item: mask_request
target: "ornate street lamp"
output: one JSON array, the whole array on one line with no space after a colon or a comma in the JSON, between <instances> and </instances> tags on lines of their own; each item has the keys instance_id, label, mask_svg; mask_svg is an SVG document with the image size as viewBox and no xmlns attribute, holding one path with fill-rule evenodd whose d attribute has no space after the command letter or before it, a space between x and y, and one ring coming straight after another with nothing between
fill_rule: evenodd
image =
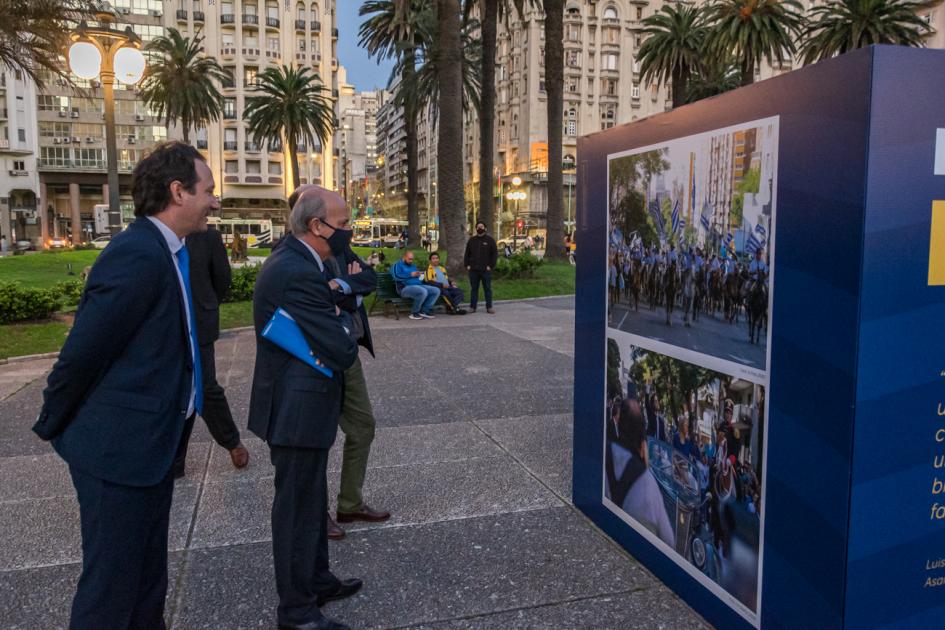
<instances>
[{"instance_id":1,"label":"ornate street lamp","mask_svg":"<svg viewBox=\"0 0 945 630\"><path fill-rule=\"evenodd\" d=\"M506 193L506 198L511 201L514 201L513 232L513 250L517 250L518 220L518 202L527 199L527 195L526 192L518 190L512 190ZM511 179L512 183L516 188L521 185L522 181L520 177L516 176Z\"/></svg>"},{"instance_id":2,"label":"ornate street lamp","mask_svg":"<svg viewBox=\"0 0 945 630\"><path fill-rule=\"evenodd\" d=\"M90 27L84 20L70 35L72 42L68 51L69 68L79 78L90 80L99 77L104 92L106 143L106 156L109 212L108 225L112 235L121 230L122 224L120 205L114 102L114 83L116 79L125 85L134 85L142 78L147 62L141 51L142 45L141 39L133 31L130 26L121 31L111 27L117 20L107 3L95 14L99 27Z\"/></svg>"}]
</instances>

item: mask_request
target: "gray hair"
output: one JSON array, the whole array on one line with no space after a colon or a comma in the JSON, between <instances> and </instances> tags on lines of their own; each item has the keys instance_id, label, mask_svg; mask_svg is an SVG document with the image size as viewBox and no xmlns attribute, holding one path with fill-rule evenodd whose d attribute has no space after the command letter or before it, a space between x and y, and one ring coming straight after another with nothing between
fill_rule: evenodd
<instances>
[{"instance_id":1,"label":"gray hair","mask_svg":"<svg viewBox=\"0 0 945 630\"><path fill-rule=\"evenodd\" d=\"M291 210L288 221L291 232L297 236L301 236L309 231L309 223L315 218L323 220L327 217L327 209L326 204L321 195L313 194L302 194Z\"/></svg>"}]
</instances>

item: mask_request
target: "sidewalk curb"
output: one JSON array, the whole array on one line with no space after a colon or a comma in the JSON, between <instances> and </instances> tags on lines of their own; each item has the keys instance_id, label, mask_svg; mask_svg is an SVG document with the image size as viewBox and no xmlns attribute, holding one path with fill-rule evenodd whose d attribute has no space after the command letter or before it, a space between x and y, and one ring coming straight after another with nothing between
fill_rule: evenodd
<instances>
[{"instance_id":1,"label":"sidewalk curb","mask_svg":"<svg viewBox=\"0 0 945 630\"><path fill-rule=\"evenodd\" d=\"M58 358L59 352L50 352L46 353L18 356L0 359L0 365L4 365L12 363L25 362L35 360L53 358Z\"/></svg>"}]
</instances>

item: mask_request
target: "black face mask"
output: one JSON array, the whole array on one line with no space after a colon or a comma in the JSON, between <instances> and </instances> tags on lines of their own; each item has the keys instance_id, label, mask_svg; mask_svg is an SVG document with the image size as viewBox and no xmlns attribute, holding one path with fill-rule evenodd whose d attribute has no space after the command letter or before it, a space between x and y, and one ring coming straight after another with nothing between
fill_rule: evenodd
<instances>
[{"instance_id":1,"label":"black face mask","mask_svg":"<svg viewBox=\"0 0 945 630\"><path fill-rule=\"evenodd\" d=\"M485 233L485 229L483 228L477 228L476 230L477 234L482 235Z\"/></svg>"},{"instance_id":2,"label":"black face mask","mask_svg":"<svg viewBox=\"0 0 945 630\"><path fill-rule=\"evenodd\" d=\"M323 224L333 229L333 234L325 240L326 240L331 250L333 255L338 256L342 255L347 249L353 237L353 230L346 230L337 228L323 220L320 220Z\"/></svg>"}]
</instances>

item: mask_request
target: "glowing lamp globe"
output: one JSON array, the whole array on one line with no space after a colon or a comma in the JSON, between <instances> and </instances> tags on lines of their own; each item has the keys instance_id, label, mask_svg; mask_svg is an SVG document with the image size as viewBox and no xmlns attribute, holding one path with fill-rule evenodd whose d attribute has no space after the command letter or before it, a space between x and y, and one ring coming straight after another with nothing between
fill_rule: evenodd
<instances>
[{"instance_id":1,"label":"glowing lamp globe","mask_svg":"<svg viewBox=\"0 0 945 630\"><path fill-rule=\"evenodd\" d=\"M72 72L81 79L93 79L99 75L100 71L102 58L99 50L93 43L80 41L72 44L69 49L69 65Z\"/></svg>"},{"instance_id":2,"label":"glowing lamp globe","mask_svg":"<svg viewBox=\"0 0 945 630\"><path fill-rule=\"evenodd\" d=\"M114 68L116 79L122 83L129 85L133 85L140 80L144 72L146 64L145 57L139 49L125 46L116 51L114 59Z\"/></svg>"}]
</instances>

